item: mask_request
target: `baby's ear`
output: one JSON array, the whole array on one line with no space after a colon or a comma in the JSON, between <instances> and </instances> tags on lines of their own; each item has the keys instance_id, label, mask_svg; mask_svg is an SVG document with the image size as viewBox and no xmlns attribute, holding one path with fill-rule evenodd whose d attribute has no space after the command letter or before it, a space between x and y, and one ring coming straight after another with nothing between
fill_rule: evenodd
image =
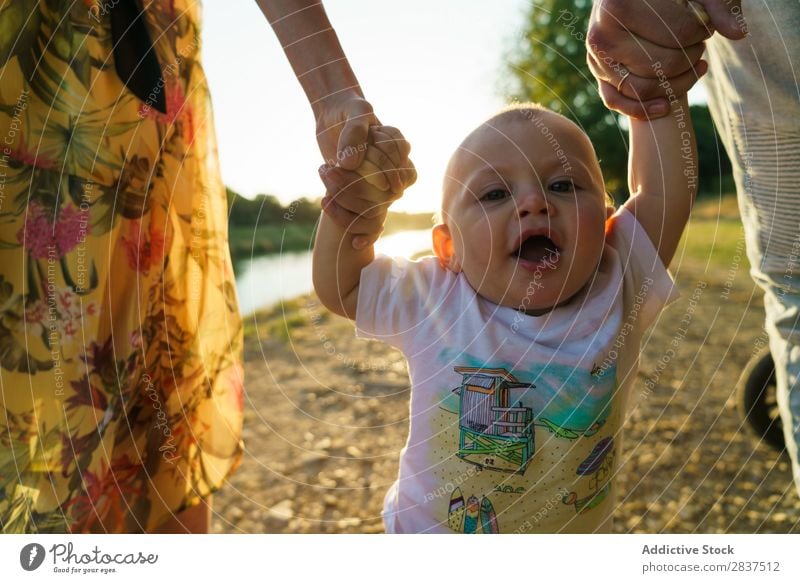
<instances>
[{"instance_id":1,"label":"baby's ear","mask_svg":"<svg viewBox=\"0 0 800 583\"><path fill-rule=\"evenodd\" d=\"M455 273L461 272L461 267L456 257L454 249L453 242L449 228L443 224L438 224L433 229L433 250L438 259L441 266Z\"/></svg>"}]
</instances>

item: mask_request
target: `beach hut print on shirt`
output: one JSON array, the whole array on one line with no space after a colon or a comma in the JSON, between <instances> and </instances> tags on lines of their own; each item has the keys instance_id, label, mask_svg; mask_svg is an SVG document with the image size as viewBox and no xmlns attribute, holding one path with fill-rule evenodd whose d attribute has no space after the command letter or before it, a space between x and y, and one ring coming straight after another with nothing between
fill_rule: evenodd
<instances>
[{"instance_id":1,"label":"beach hut print on shirt","mask_svg":"<svg viewBox=\"0 0 800 583\"><path fill-rule=\"evenodd\" d=\"M453 391L459 393L459 444L458 457L485 469L508 472L524 473L534 453L534 433L532 409L523 405L522 401L517 398L520 392L535 388L535 384L519 382L510 372L503 368L455 367L454 371L462 375L462 384Z\"/></svg>"}]
</instances>

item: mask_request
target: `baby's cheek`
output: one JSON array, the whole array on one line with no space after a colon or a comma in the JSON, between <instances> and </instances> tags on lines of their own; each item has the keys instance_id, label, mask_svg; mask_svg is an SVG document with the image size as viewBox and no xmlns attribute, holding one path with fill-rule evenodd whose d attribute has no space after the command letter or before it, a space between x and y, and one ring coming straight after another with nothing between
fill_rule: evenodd
<instances>
[{"instance_id":1,"label":"baby's cheek","mask_svg":"<svg viewBox=\"0 0 800 583\"><path fill-rule=\"evenodd\" d=\"M605 240L606 214L605 210L598 209L591 212L586 212L580 219L578 226L579 230L578 237L582 244L598 246L602 249Z\"/></svg>"}]
</instances>

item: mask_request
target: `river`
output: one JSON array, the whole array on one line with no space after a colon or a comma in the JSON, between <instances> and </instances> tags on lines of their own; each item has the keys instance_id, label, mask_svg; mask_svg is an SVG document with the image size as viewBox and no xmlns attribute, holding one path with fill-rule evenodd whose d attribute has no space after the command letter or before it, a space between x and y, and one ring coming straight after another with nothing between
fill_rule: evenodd
<instances>
[{"instance_id":1,"label":"river","mask_svg":"<svg viewBox=\"0 0 800 583\"><path fill-rule=\"evenodd\" d=\"M236 282L241 314L247 315L263 308L267 308L284 299L290 299L313 291L312 278L312 255L310 251L280 253L258 256L237 263ZM431 229L404 231L382 237L376 244L376 252L388 255L408 257L431 249Z\"/></svg>"}]
</instances>

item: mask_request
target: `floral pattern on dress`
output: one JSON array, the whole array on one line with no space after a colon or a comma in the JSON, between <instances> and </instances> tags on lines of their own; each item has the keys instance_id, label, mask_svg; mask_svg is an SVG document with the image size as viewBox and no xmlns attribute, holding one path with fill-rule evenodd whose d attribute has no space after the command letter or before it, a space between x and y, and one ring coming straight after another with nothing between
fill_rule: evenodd
<instances>
[{"instance_id":1,"label":"floral pattern on dress","mask_svg":"<svg viewBox=\"0 0 800 583\"><path fill-rule=\"evenodd\" d=\"M171 516L216 491L240 462L242 412L242 331L227 242L226 198L218 167L209 93L200 62L200 7L193 0L158 0L147 3L146 21L162 71L167 111L164 115L131 93L118 78L114 68L109 16L98 0L84 2L17 0L0 7L0 324L0 531L5 532L136 532L153 530Z\"/></svg>"}]
</instances>

